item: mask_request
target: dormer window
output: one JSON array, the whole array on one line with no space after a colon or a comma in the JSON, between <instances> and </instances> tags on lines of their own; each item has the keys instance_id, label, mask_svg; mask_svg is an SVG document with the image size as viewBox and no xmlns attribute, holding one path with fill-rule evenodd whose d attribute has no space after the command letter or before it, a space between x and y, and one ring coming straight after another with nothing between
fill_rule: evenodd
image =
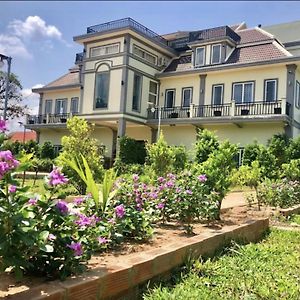
<instances>
[{"instance_id":1,"label":"dormer window","mask_svg":"<svg viewBox=\"0 0 300 300\"><path fill-rule=\"evenodd\" d=\"M203 66L205 61L205 47L198 47L197 49L196 47L195 56L195 66Z\"/></svg>"},{"instance_id":2,"label":"dormer window","mask_svg":"<svg viewBox=\"0 0 300 300\"><path fill-rule=\"evenodd\" d=\"M212 45L211 56L211 64L216 64L221 62L221 45L219 44L215 44L217 45Z\"/></svg>"}]
</instances>

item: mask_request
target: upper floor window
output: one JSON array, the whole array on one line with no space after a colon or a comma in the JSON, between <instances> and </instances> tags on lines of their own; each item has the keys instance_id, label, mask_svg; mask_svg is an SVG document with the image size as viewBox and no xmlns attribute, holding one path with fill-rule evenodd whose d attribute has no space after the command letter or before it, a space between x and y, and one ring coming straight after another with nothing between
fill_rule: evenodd
<instances>
[{"instance_id":1,"label":"upper floor window","mask_svg":"<svg viewBox=\"0 0 300 300\"><path fill-rule=\"evenodd\" d=\"M140 111L141 98L142 92L142 76L138 74L134 74L133 92L132 106L132 110L139 111Z\"/></svg>"},{"instance_id":2,"label":"upper floor window","mask_svg":"<svg viewBox=\"0 0 300 300\"><path fill-rule=\"evenodd\" d=\"M109 85L109 72L107 71L105 72L100 72L96 74L95 91L95 108L107 108L108 106Z\"/></svg>"},{"instance_id":3,"label":"upper floor window","mask_svg":"<svg viewBox=\"0 0 300 300\"><path fill-rule=\"evenodd\" d=\"M241 83L234 83L233 86L233 101L234 99L236 103L242 103L253 102L254 96L254 82L245 82Z\"/></svg>"},{"instance_id":4,"label":"upper floor window","mask_svg":"<svg viewBox=\"0 0 300 300\"><path fill-rule=\"evenodd\" d=\"M219 44L215 45L212 45L211 56L211 63L213 64L220 63L221 59L221 45Z\"/></svg>"},{"instance_id":5,"label":"upper floor window","mask_svg":"<svg viewBox=\"0 0 300 300\"><path fill-rule=\"evenodd\" d=\"M79 111L78 103L79 101L78 97L74 97L70 99L72 100L71 101L70 112L73 113L78 113Z\"/></svg>"},{"instance_id":6,"label":"upper floor window","mask_svg":"<svg viewBox=\"0 0 300 300\"><path fill-rule=\"evenodd\" d=\"M223 94L224 86L223 84L219 84L217 85L213 85L212 92L212 104L215 105L221 105L223 102Z\"/></svg>"},{"instance_id":7,"label":"upper floor window","mask_svg":"<svg viewBox=\"0 0 300 300\"><path fill-rule=\"evenodd\" d=\"M198 47L200 48L196 48L195 55L195 66L200 66L204 65L205 59L205 48L203 47Z\"/></svg>"},{"instance_id":8,"label":"upper floor window","mask_svg":"<svg viewBox=\"0 0 300 300\"><path fill-rule=\"evenodd\" d=\"M175 98L175 90L166 90L165 97L165 107L168 108L172 108L174 106Z\"/></svg>"},{"instance_id":9,"label":"upper floor window","mask_svg":"<svg viewBox=\"0 0 300 300\"><path fill-rule=\"evenodd\" d=\"M51 114L52 112L52 100L50 99L51 100L46 100L45 103L45 114Z\"/></svg>"},{"instance_id":10,"label":"upper floor window","mask_svg":"<svg viewBox=\"0 0 300 300\"><path fill-rule=\"evenodd\" d=\"M272 79L270 80L265 80L264 93L264 100L268 102L276 101L277 99L277 81L276 79Z\"/></svg>"},{"instance_id":11,"label":"upper floor window","mask_svg":"<svg viewBox=\"0 0 300 300\"><path fill-rule=\"evenodd\" d=\"M152 64L157 64L157 56L154 55L150 53L144 49L141 48L135 45L133 45L133 54L134 54L139 57L143 59Z\"/></svg>"},{"instance_id":12,"label":"upper floor window","mask_svg":"<svg viewBox=\"0 0 300 300\"><path fill-rule=\"evenodd\" d=\"M55 114L63 114L67 113L67 99L65 98L63 99L56 99L55 108Z\"/></svg>"},{"instance_id":13,"label":"upper floor window","mask_svg":"<svg viewBox=\"0 0 300 300\"><path fill-rule=\"evenodd\" d=\"M90 55L90 57L100 56L112 54L119 53L120 45L119 43L115 43L115 44L106 45L97 47L91 48Z\"/></svg>"},{"instance_id":14,"label":"upper floor window","mask_svg":"<svg viewBox=\"0 0 300 300\"><path fill-rule=\"evenodd\" d=\"M152 81L150 81L149 90L149 102L154 104L154 106L157 102L158 86L158 84L156 82Z\"/></svg>"},{"instance_id":15,"label":"upper floor window","mask_svg":"<svg viewBox=\"0 0 300 300\"><path fill-rule=\"evenodd\" d=\"M183 88L182 91L182 106L185 107L189 107L192 102L192 89L191 87L189 88Z\"/></svg>"},{"instance_id":16,"label":"upper floor window","mask_svg":"<svg viewBox=\"0 0 300 300\"><path fill-rule=\"evenodd\" d=\"M296 107L299 108L300 108L300 82L298 81L296 81Z\"/></svg>"}]
</instances>

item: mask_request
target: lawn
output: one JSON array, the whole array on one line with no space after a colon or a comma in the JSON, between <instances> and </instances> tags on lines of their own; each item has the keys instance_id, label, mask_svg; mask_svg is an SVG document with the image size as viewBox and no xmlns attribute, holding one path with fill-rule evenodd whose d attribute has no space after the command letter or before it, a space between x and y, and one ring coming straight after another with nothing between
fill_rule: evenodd
<instances>
[{"instance_id":1,"label":"lawn","mask_svg":"<svg viewBox=\"0 0 300 300\"><path fill-rule=\"evenodd\" d=\"M248 300L261 299L280 300L278 299L300 300L300 269L299 265L300 257L300 232L294 231L288 231L272 230L270 234L265 240L260 243L241 246L236 245L232 247L223 255L203 263L196 261L188 274L177 277L177 283L173 286L160 286L148 291L142 299L149 300L160 300L164 299L169 300L174 299L178 300L182 299L187 300L199 299L204 300L234 300L243 299Z\"/></svg>"}]
</instances>

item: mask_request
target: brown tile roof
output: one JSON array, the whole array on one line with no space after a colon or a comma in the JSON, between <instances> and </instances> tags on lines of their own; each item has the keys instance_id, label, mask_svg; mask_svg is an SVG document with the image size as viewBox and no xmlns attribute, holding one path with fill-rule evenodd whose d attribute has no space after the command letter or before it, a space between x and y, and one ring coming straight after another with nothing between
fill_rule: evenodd
<instances>
[{"instance_id":1,"label":"brown tile roof","mask_svg":"<svg viewBox=\"0 0 300 300\"><path fill-rule=\"evenodd\" d=\"M172 61L169 65L165 70L164 72L175 71L181 71L188 70L192 68L191 59L191 55L184 55L186 56L181 56L180 58L172 60Z\"/></svg>"},{"instance_id":2,"label":"brown tile roof","mask_svg":"<svg viewBox=\"0 0 300 300\"><path fill-rule=\"evenodd\" d=\"M9 139L12 141L17 141L21 142L25 141L26 142L32 140L36 141L37 137L36 132L34 131L26 131L24 137L24 133L23 131L21 132L13 132L10 134L9 135Z\"/></svg>"},{"instance_id":3,"label":"brown tile roof","mask_svg":"<svg viewBox=\"0 0 300 300\"><path fill-rule=\"evenodd\" d=\"M274 38L260 30L255 28L251 28L253 29L246 29L237 31L236 33L241 37L240 44L252 43L256 42L269 41L274 40Z\"/></svg>"},{"instance_id":4,"label":"brown tile roof","mask_svg":"<svg viewBox=\"0 0 300 300\"><path fill-rule=\"evenodd\" d=\"M79 84L79 68L74 67L74 68L69 69L69 73L68 73L53 81L43 87L43 89L47 88L60 87L68 85L74 85Z\"/></svg>"},{"instance_id":5,"label":"brown tile roof","mask_svg":"<svg viewBox=\"0 0 300 300\"><path fill-rule=\"evenodd\" d=\"M245 47L235 49L232 54L226 62L226 64L235 63L246 63L251 62L266 61L274 59L278 59L283 58L288 56L285 54L272 43L268 43L266 44L257 45Z\"/></svg>"}]
</instances>

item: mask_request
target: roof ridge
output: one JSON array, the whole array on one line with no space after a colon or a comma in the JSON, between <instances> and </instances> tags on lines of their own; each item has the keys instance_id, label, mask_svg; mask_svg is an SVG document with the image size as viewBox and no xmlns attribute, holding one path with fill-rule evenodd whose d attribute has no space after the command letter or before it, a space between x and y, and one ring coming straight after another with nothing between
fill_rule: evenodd
<instances>
[{"instance_id":1,"label":"roof ridge","mask_svg":"<svg viewBox=\"0 0 300 300\"><path fill-rule=\"evenodd\" d=\"M290 57L290 56L294 56L286 49L276 40L275 39L272 43L275 47L281 51L281 52Z\"/></svg>"},{"instance_id":2,"label":"roof ridge","mask_svg":"<svg viewBox=\"0 0 300 300\"><path fill-rule=\"evenodd\" d=\"M71 74L71 72L67 72L69 73L66 73L58 78L54 80L43 86L43 88L47 88L48 86L61 79L69 74Z\"/></svg>"}]
</instances>

